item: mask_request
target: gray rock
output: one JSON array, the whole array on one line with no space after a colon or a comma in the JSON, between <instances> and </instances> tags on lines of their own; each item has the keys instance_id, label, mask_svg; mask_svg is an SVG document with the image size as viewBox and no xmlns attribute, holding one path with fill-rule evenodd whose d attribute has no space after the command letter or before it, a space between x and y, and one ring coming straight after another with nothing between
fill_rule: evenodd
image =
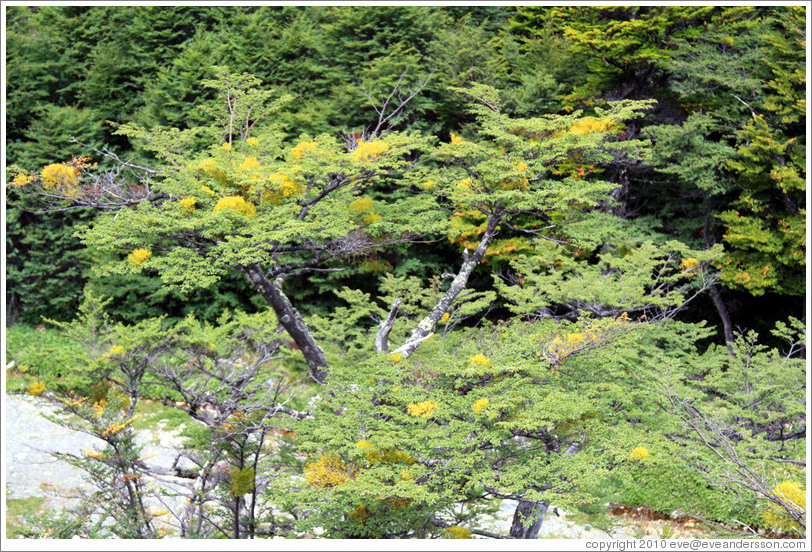
<instances>
[{"instance_id":1,"label":"gray rock","mask_svg":"<svg viewBox=\"0 0 812 552\"><path fill-rule=\"evenodd\" d=\"M56 414L54 407L42 399L27 395L6 395L4 426L6 466L5 475L7 498L27 498L35 496L48 496L46 489L61 488L67 490L87 487L83 471L53 457L50 451L79 454L86 450L102 445L102 441L92 436L70 430L43 418L41 413Z\"/></svg>"}]
</instances>

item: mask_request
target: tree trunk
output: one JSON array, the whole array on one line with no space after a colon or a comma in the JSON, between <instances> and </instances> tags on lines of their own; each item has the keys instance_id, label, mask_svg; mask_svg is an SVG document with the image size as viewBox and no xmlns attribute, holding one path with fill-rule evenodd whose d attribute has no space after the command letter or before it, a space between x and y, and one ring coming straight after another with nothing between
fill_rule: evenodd
<instances>
[{"instance_id":1,"label":"tree trunk","mask_svg":"<svg viewBox=\"0 0 812 552\"><path fill-rule=\"evenodd\" d=\"M430 314L419 323L405 344L394 351L406 357L410 356L419 346L423 341L433 334L433 330L437 323L448 309L459 294L465 289L470 275L484 256L493 238L497 232L496 228L501 219L501 215L493 214L488 217L488 224L476 249L470 257L466 257L457 275L452 282L451 286L442 297Z\"/></svg>"},{"instance_id":2,"label":"tree trunk","mask_svg":"<svg viewBox=\"0 0 812 552\"><path fill-rule=\"evenodd\" d=\"M722 299L717 285L715 284L710 287L709 291L713 302L722 321L724 334L726 345L730 354L734 354L731 343L735 340L732 328L731 319Z\"/></svg>"},{"instance_id":3,"label":"tree trunk","mask_svg":"<svg viewBox=\"0 0 812 552\"><path fill-rule=\"evenodd\" d=\"M310 368L311 377L319 383L325 383L327 376L327 362L323 352L301 316L291 303L282 290L282 278L272 281L267 277L260 264L256 263L251 265L240 267L248 280L262 295L273 309L280 323L298 346Z\"/></svg>"},{"instance_id":4,"label":"tree trunk","mask_svg":"<svg viewBox=\"0 0 812 552\"><path fill-rule=\"evenodd\" d=\"M512 524L510 530L510 537L520 539L535 539L537 538L549 505L545 502L541 501L537 502L520 499L513 517ZM532 519L532 524L527 521Z\"/></svg>"},{"instance_id":5,"label":"tree trunk","mask_svg":"<svg viewBox=\"0 0 812 552\"><path fill-rule=\"evenodd\" d=\"M723 330L727 348L730 354L734 354L733 349L731 344L734 340L731 319L722 299L717 285L713 284L709 290L710 295L722 322L723 326ZM709 191L707 195L706 211L703 230L703 234L705 243L705 249L709 249L713 245L714 241L711 235L712 195Z\"/></svg>"}]
</instances>

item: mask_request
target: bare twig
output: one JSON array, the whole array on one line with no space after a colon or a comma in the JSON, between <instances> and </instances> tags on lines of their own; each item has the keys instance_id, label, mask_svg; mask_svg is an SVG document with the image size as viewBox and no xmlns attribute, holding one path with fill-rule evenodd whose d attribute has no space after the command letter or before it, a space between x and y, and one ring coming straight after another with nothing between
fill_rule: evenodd
<instances>
[{"instance_id":1,"label":"bare twig","mask_svg":"<svg viewBox=\"0 0 812 552\"><path fill-rule=\"evenodd\" d=\"M368 100L378 115L378 120L373 130L367 132L370 138L374 138L389 130L402 119L404 109L414 97L422 91L428 83L433 75L433 72L421 82L413 90L409 89L405 98L400 94L404 89L404 80L408 70L400 75L397 82L389 94L382 102L380 108L376 105L371 93L367 90L363 90L363 94ZM398 103L394 108L389 111L393 99L397 99Z\"/></svg>"}]
</instances>

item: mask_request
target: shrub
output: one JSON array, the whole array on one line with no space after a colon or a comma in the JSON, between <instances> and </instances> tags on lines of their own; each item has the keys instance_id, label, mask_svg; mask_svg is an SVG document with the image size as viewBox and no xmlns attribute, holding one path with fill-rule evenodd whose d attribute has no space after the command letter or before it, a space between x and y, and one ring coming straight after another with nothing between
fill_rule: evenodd
<instances>
[{"instance_id":1,"label":"shrub","mask_svg":"<svg viewBox=\"0 0 812 552\"><path fill-rule=\"evenodd\" d=\"M7 329L7 340L6 363L15 360L18 366L27 366L26 373L40 381L49 389L66 392L72 390L82 394L87 394L92 380L81 367L86 359L86 354L83 348L56 329L18 325Z\"/></svg>"}]
</instances>

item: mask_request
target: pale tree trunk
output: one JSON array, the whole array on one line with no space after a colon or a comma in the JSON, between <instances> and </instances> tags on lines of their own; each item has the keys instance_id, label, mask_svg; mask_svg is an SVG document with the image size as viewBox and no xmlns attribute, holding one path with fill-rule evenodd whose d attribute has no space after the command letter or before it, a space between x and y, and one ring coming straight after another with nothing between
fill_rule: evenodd
<instances>
[{"instance_id":1,"label":"pale tree trunk","mask_svg":"<svg viewBox=\"0 0 812 552\"><path fill-rule=\"evenodd\" d=\"M322 350L316 341L307 325L299 313L293 306L282 290L282 278L270 281L259 263L240 267L247 279L262 295L273 309L280 323L298 346L310 368L311 377L319 383L325 383L327 376L327 362Z\"/></svg>"},{"instance_id":2,"label":"pale tree trunk","mask_svg":"<svg viewBox=\"0 0 812 552\"><path fill-rule=\"evenodd\" d=\"M389 344L388 337L394 325L400 304L400 300L396 299L386 319L379 324L379 329L376 336L376 350L380 352L389 353Z\"/></svg>"},{"instance_id":3,"label":"pale tree trunk","mask_svg":"<svg viewBox=\"0 0 812 552\"><path fill-rule=\"evenodd\" d=\"M406 343L394 351L406 357L410 357L424 340L431 336L436 325L449 308L460 293L466 288L469 277L484 256L490 244L497 232L497 226L502 218L500 214L493 214L488 217L487 226L477 247L471 255L466 257L451 285L428 316L423 319L413 331ZM380 331L377 339L378 343L386 343L386 336L381 336ZM381 330L391 329L391 324L387 324L388 319L381 326ZM390 310L390 317L397 313L397 309Z\"/></svg>"}]
</instances>

